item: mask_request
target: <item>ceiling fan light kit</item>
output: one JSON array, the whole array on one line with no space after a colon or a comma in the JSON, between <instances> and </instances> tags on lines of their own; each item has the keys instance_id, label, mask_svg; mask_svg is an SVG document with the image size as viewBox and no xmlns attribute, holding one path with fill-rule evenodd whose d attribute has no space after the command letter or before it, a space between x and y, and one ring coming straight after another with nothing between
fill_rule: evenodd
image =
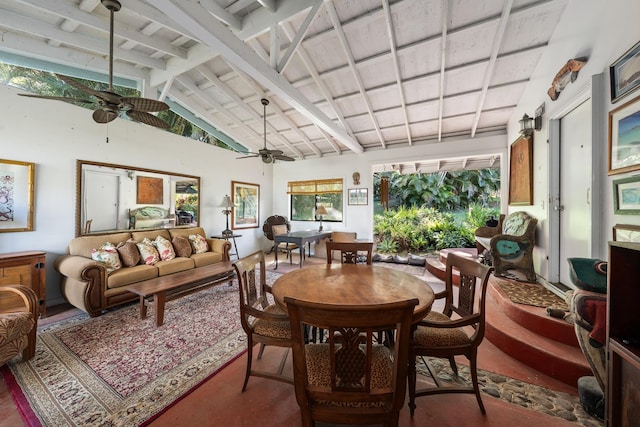
<instances>
[{"instance_id":1,"label":"ceiling fan light kit","mask_svg":"<svg viewBox=\"0 0 640 427\"><path fill-rule=\"evenodd\" d=\"M253 153L249 152L246 156L240 157L238 159L258 157L261 157L262 161L267 164L273 163L277 160L286 161L294 161L293 157L286 156L283 151L279 150L273 150L267 149L266 142L266 106L269 105L269 100L265 98L261 98L261 103L263 106L263 127L264 145L262 149L258 150L258 153Z\"/></svg>"},{"instance_id":2,"label":"ceiling fan light kit","mask_svg":"<svg viewBox=\"0 0 640 427\"><path fill-rule=\"evenodd\" d=\"M129 97L121 96L113 91L113 52L114 30L114 12L121 10L121 3L116 0L101 0L102 5L110 11L109 70L108 90L104 91L98 91L88 87L76 80L66 76L53 74L65 83L95 98L95 100L56 96L49 96L30 94L18 94L22 96L46 99L58 100L75 104L91 104L97 106L92 116L95 122L103 124L111 122L122 114L126 114L132 120L163 129L167 129L171 126L161 119L150 113L168 110L169 106L164 102L152 99L137 97Z\"/></svg>"}]
</instances>

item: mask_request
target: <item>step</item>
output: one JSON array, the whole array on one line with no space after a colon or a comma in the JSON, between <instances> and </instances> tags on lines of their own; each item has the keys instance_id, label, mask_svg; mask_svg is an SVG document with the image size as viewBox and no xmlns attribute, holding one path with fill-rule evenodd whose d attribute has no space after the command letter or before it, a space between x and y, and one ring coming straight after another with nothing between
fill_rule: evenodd
<instances>
[{"instance_id":1,"label":"step","mask_svg":"<svg viewBox=\"0 0 640 427\"><path fill-rule=\"evenodd\" d=\"M593 374L581 350L572 345L565 344L536 333L516 322L503 312L500 303L496 301L495 292L487 293L486 324L485 338L506 354L539 371L569 385L576 386L578 379Z\"/></svg>"},{"instance_id":2,"label":"step","mask_svg":"<svg viewBox=\"0 0 640 427\"><path fill-rule=\"evenodd\" d=\"M579 348L579 344L576 336L574 325L564 320L551 317L546 313L546 308L514 303L498 285L499 281L504 279L497 279L491 275L489 282L487 293L491 295L501 311L512 320L532 332L558 342ZM532 286L528 284L524 286Z\"/></svg>"}]
</instances>

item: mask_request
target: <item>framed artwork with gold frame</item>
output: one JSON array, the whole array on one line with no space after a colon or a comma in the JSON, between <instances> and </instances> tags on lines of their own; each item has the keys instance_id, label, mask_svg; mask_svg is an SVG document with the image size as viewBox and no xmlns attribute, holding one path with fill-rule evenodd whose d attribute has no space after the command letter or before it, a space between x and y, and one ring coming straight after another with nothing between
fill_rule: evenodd
<instances>
[{"instance_id":1,"label":"framed artwork with gold frame","mask_svg":"<svg viewBox=\"0 0 640 427\"><path fill-rule=\"evenodd\" d=\"M0 232L10 232L33 231L34 201L34 178L35 164L33 163L0 159Z\"/></svg>"},{"instance_id":2,"label":"framed artwork with gold frame","mask_svg":"<svg viewBox=\"0 0 640 427\"><path fill-rule=\"evenodd\" d=\"M231 197L233 205L232 212L232 229L240 229L255 228L259 227L259 209L260 201L259 197L260 193L260 185L243 182L232 181L232 193Z\"/></svg>"}]
</instances>

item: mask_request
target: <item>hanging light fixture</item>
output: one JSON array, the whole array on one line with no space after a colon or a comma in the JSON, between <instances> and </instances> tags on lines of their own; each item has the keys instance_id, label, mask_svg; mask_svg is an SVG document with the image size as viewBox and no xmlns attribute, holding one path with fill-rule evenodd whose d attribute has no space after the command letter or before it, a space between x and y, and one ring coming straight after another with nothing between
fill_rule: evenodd
<instances>
[{"instance_id":1,"label":"hanging light fixture","mask_svg":"<svg viewBox=\"0 0 640 427\"><path fill-rule=\"evenodd\" d=\"M528 136L532 134L533 134L534 128L534 123L533 118L532 118L525 113L522 118L523 119L519 120L520 126L520 133L523 135Z\"/></svg>"}]
</instances>

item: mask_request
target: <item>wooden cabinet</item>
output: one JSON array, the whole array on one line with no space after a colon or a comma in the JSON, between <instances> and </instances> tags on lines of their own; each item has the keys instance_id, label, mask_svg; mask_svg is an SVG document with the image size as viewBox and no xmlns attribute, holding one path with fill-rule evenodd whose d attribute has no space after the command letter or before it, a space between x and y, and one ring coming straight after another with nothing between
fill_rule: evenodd
<instances>
[{"instance_id":1,"label":"wooden cabinet","mask_svg":"<svg viewBox=\"0 0 640 427\"><path fill-rule=\"evenodd\" d=\"M17 252L0 254L0 285L19 284L29 287L35 292L40 303L39 308L40 317L44 318L46 315L46 307L45 303L46 297L46 253L41 251L25 251L23 252ZM16 301L14 301L10 298L0 300L0 308L5 309L10 309L16 305Z\"/></svg>"},{"instance_id":2,"label":"wooden cabinet","mask_svg":"<svg viewBox=\"0 0 640 427\"><path fill-rule=\"evenodd\" d=\"M640 309L640 243L610 242L609 250L607 306L607 341L608 345L606 401L606 421L608 426L615 427L637 426L640 419L640 319L637 314Z\"/></svg>"}]
</instances>

